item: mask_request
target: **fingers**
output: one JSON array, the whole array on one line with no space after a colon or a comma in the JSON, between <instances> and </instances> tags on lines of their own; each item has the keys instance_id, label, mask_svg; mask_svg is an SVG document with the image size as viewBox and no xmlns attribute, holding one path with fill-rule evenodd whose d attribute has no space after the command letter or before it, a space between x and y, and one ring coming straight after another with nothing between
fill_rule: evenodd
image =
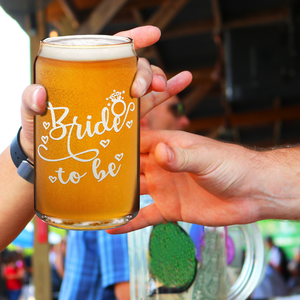
<instances>
[{"instance_id":1,"label":"fingers","mask_svg":"<svg viewBox=\"0 0 300 300\"><path fill-rule=\"evenodd\" d=\"M218 159L216 159L216 148L212 145L208 147L201 143L188 148L177 147L168 145L164 143L159 143L156 147L154 155L155 155L155 159L159 166L168 171L173 172L188 172L198 176L205 175L214 169L217 164Z\"/></svg>"},{"instance_id":2,"label":"fingers","mask_svg":"<svg viewBox=\"0 0 300 300\"><path fill-rule=\"evenodd\" d=\"M143 228L153 225L161 223L166 222L166 220L160 212L156 205L154 204L150 204L150 205L141 209L138 214L137 217L124 226L114 229L107 230L105 231L111 234L120 234L129 232Z\"/></svg>"},{"instance_id":3,"label":"fingers","mask_svg":"<svg viewBox=\"0 0 300 300\"><path fill-rule=\"evenodd\" d=\"M196 162L193 155L189 150L177 147L170 146L163 143L159 143L156 147L155 152L155 158L157 162L160 166L166 170L173 172L189 172L193 173L196 169Z\"/></svg>"},{"instance_id":4,"label":"fingers","mask_svg":"<svg viewBox=\"0 0 300 300\"><path fill-rule=\"evenodd\" d=\"M131 94L133 98L138 98L144 95L148 89L151 84L152 80L152 70L149 63L146 59L142 58L139 58L138 62L137 71L131 90Z\"/></svg>"},{"instance_id":5,"label":"fingers","mask_svg":"<svg viewBox=\"0 0 300 300\"><path fill-rule=\"evenodd\" d=\"M166 131L158 130L154 131L148 130L146 131L141 131L140 160L140 172L143 173L147 172L147 165L149 161L149 154L154 153L155 160L160 167L168 171L175 172L189 172L195 174L200 175L206 172L208 168L212 168L215 163L219 161L217 155L219 146L218 142L210 139L189 133L180 131Z\"/></svg>"},{"instance_id":6,"label":"fingers","mask_svg":"<svg viewBox=\"0 0 300 300\"><path fill-rule=\"evenodd\" d=\"M141 98L141 117L143 116L156 106L182 91L184 89L191 83L192 79L192 75L189 71L185 71L178 74L169 80L168 79L167 85L164 91L161 92L153 90L153 91L145 95Z\"/></svg>"},{"instance_id":7,"label":"fingers","mask_svg":"<svg viewBox=\"0 0 300 300\"><path fill-rule=\"evenodd\" d=\"M152 72L153 76L151 85L147 92L148 93L152 91L161 92L165 91L165 90L167 86L167 78L163 70L157 66L151 65Z\"/></svg>"},{"instance_id":8,"label":"fingers","mask_svg":"<svg viewBox=\"0 0 300 300\"><path fill-rule=\"evenodd\" d=\"M142 160L142 154L147 154L150 152L154 152L155 149L158 143L162 142L170 144L171 142L172 146L189 146L191 143L191 141L187 139L187 136L194 136L192 135L182 131L168 130L141 130L140 148L141 158Z\"/></svg>"},{"instance_id":9,"label":"fingers","mask_svg":"<svg viewBox=\"0 0 300 300\"><path fill-rule=\"evenodd\" d=\"M146 169L147 161L149 158L149 154L142 154L141 152L140 157L140 195L143 195L148 194L148 187L147 180L145 174Z\"/></svg>"},{"instance_id":10,"label":"fingers","mask_svg":"<svg viewBox=\"0 0 300 300\"><path fill-rule=\"evenodd\" d=\"M150 66L149 62L144 58L139 58L136 75L131 89L131 93L132 97L137 98L141 97L147 93L153 90L158 91L163 91L166 89L167 81L166 76L162 70L158 67L154 66Z\"/></svg>"},{"instance_id":11,"label":"fingers","mask_svg":"<svg viewBox=\"0 0 300 300\"><path fill-rule=\"evenodd\" d=\"M150 66L149 62L145 58L140 58L138 65L137 72L131 91L131 95L136 98L141 97L141 118L148 112L156 106L166 100L180 92L189 85L192 79L192 76L190 72L186 71L180 73L175 76L168 81L165 74L159 67L155 66Z\"/></svg>"},{"instance_id":12,"label":"fingers","mask_svg":"<svg viewBox=\"0 0 300 300\"><path fill-rule=\"evenodd\" d=\"M154 26L148 25L147 26L143 26L135 28L131 30L120 32L115 35L120 36L124 36L133 39L135 49L137 49L145 47L152 45L158 41L161 35L160 29Z\"/></svg>"},{"instance_id":13,"label":"fingers","mask_svg":"<svg viewBox=\"0 0 300 300\"><path fill-rule=\"evenodd\" d=\"M141 117L142 117L153 108L164 101L180 92L189 85L192 79L192 76L190 72L183 72L175 76L166 83L166 76L160 68L153 66L150 67L149 63L144 59L139 58L137 73L131 91L132 96L136 98L144 96L145 98L141 99ZM134 45L135 49L146 47L152 45L158 41L161 35L159 28L149 25L147 26L143 26L130 30L117 33L118 36L126 36L132 38L134 41Z\"/></svg>"}]
</instances>

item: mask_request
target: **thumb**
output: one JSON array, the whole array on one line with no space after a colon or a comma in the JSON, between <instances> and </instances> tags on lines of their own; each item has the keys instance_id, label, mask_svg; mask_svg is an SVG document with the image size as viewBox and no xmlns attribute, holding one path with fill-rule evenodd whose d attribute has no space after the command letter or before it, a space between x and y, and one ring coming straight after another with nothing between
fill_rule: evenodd
<instances>
[{"instance_id":1,"label":"thumb","mask_svg":"<svg viewBox=\"0 0 300 300\"><path fill-rule=\"evenodd\" d=\"M45 89L42 85L34 84L27 87L24 91L22 97L21 113L22 129L20 139L23 150L31 160L33 158L34 131L33 125L34 121L34 116L42 114L45 111L47 94Z\"/></svg>"},{"instance_id":2,"label":"thumb","mask_svg":"<svg viewBox=\"0 0 300 300\"><path fill-rule=\"evenodd\" d=\"M22 95L22 103L21 110L22 116L25 120L30 119L31 119L36 115L41 114L45 111L46 101L46 97L47 97L45 88L42 86L38 84L32 84L25 89Z\"/></svg>"},{"instance_id":3,"label":"thumb","mask_svg":"<svg viewBox=\"0 0 300 300\"><path fill-rule=\"evenodd\" d=\"M158 164L163 168L168 171L175 172L184 172L195 173L199 174L199 170L200 168L198 160L199 160L199 153L197 153L196 149L185 149L183 148L170 146L163 143L159 143L156 147L155 152L155 158Z\"/></svg>"}]
</instances>

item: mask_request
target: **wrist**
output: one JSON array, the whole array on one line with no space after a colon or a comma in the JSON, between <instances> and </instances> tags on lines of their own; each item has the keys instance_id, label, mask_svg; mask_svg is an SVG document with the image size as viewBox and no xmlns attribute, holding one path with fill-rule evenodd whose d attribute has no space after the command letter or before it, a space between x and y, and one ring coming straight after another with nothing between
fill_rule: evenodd
<instances>
[{"instance_id":1,"label":"wrist","mask_svg":"<svg viewBox=\"0 0 300 300\"><path fill-rule=\"evenodd\" d=\"M261 171L262 169L261 178L261 192L264 210L262 210L263 218L266 219L300 220L300 159L299 161L300 154L300 148L286 148L284 149L278 149L261 153L263 157Z\"/></svg>"}]
</instances>

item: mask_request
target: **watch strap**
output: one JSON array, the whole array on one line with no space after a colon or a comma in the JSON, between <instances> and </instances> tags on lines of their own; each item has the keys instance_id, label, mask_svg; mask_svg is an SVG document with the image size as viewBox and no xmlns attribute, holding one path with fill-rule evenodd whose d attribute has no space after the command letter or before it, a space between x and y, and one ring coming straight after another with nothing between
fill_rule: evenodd
<instances>
[{"instance_id":1,"label":"watch strap","mask_svg":"<svg viewBox=\"0 0 300 300\"><path fill-rule=\"evenodd\" d=\"M27 160L28 158L22 149L20 142L20 132L22 128L21 126L20 128L17 135L16 135L11 144L10 151L11 157L16 167L18 168L21 164L23 160Z\"/></svg>"},{"instance_id":2,"label":"watch strap","mask_svg":"<svg viewBox=\"0 0 300 300\"><path fill-rule=\"evenodd\" d=\"M18 133L13 140L10 147L10 152L12 160L14 164L17 168L17 172L22 178L31 183L34 183L34 170L33 165L28 159L28 158L22 149L20 142L20 132L22 128L21 126L18 132Z\"/></svg>"}]
</instances>

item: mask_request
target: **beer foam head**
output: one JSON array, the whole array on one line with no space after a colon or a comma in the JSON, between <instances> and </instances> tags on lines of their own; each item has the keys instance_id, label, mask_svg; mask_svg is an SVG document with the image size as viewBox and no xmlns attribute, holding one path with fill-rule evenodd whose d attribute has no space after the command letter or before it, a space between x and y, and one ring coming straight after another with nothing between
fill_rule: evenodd
<instances>
[{"instance_id":1,"label":"beer foam head","mask_svg":"<svg viewBox=\"0 0 300 300\"><path fill-rule=\"evenodd\" d=\"M56 37L44 39L41 43L39 53L38 55L43 57L66 61L89 61L110 60L131 57L136 55L133 44L133 42L130 38L117 36L95 35L76 35L72 36L68 36Z\"/></svg>"}]
</instances>

